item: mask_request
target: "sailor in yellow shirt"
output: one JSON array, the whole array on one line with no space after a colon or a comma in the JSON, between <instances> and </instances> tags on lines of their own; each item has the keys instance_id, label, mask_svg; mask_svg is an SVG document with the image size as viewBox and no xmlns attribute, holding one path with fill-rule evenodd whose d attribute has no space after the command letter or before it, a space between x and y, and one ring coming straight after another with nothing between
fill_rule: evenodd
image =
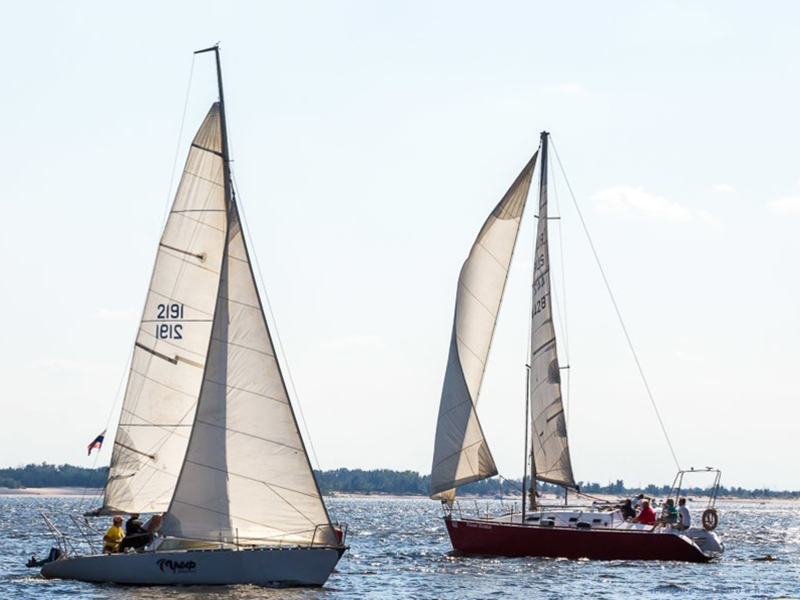
<instances>
[{"instance_id":1,"label":"sailor in yellow shirt","mask_svg":"<svg viewBox=\"0 0 800 600\"><path fill-rule=\"evenodd\" d=\"M123 518L118 515L113 517L113 524L107 531L103 538L103 553L111 553L115 552L119 544L125 536L122 527Z\"/></svg>"}]
</instances>

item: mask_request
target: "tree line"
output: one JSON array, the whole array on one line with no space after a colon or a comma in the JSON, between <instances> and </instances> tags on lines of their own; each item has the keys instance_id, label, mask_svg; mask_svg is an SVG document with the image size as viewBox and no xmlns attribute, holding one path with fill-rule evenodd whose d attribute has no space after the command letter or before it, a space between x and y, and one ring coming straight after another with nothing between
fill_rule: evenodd
<instances>
[{"instance_id":1,"label":"tree line","mask_svg":"<svg viewBox=\"0 0 800 600\"><path fill-rule=\"evenodd\" d=\"M420 496L429 496L429 475L422 475L414 471L397 471L386 469L369 470L340 468L328 471L314 471L321 491L327 495L338 493ZM108 467L91 469L64 464L60 465L43 463L27 465L23 467L0 469L0 487L10 488L69 487L100 488L105 485ZM642 487L627 487L621 479L605 485L589 482L579 482L581 491L588 494L606 494L621 497L642 493L656 497L666 497L670 491L670 485L659 486L652 484ZM464 486L459 490L459 494L485 497L502 496L506 497L521 496L522 485L520 480L509 480L502 478L493 478ZM800 491L776 491L765 488L753 489L720 486L719 495L740 498L800 498ZM562 487L539 483L538 490L545 493L562 494ZM701 495L709 492L709 488L692 487L683 489L684 494Z\"/></svg>"},{"instance_id":2,"label":"tree line","mask_svg":"<svg viewBox=\"0 0 800 600\"><path fill-rule=\"evenodd\" d=\"M78 467L66 464L57 465L44 463L38 464L30 464L23 467L0 469L0 487L16 489L23 488L56 487L75 487L98 488L104 486L107 476L108 468L104 467L93 469Z\"/></svg>"}]
</instances>

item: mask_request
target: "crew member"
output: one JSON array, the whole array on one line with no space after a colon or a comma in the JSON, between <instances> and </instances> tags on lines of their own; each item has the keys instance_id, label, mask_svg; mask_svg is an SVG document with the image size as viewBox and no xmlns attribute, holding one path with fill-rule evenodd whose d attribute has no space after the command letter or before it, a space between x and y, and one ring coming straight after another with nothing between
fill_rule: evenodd
<instances>
[{"instance_id":1,"label":"crew member","mask_svg":"<svg viewBox=\"0 0 800 600\"><path fill-rule=\"evenodd\" d=\"M113 516L113 524L107 531L103 538L103 553L114 553L124 537L124 533L122 527L123 518L119 515Z\"/></svg>"}]
</instances>

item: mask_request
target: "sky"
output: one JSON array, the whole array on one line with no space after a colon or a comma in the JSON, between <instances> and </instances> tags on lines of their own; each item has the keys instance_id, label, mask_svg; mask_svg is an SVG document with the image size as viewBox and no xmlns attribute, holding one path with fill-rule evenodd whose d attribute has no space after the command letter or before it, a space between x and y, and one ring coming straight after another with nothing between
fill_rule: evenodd
<instances>
[{"instance_id":1,"label":"sky","mask_svg":"<svg viewBox=\"0 0 800 600\"><path fill-rule=\"evenodd\" d=\"M191 52L221 42L234 175L269 304L317 467L429 471L460 267L484 220L538 145L539 131L548 131L591 235L681 467L718 467L725 485L800 490L800 472L795 463L800 415L796 360L800 353L798 257L800 253L800 39L796 34L800 5L790 2L608 2L198 2L162 3L4 3L3 93L0 97L1 252L0 307L5 316L0 339L0 467L43 461L91 466L108 464L111 444L87 458L86 446L106 425L112 430L163 222L191 138L216 95L212 57ZM575 476L579 481L669 484L676 468L562 177L554 182L560 261L562 360L569 365L568 423ZM502 476L521 477L533 212L527 211L477 410Z\"/></svg>"}]
</instances>

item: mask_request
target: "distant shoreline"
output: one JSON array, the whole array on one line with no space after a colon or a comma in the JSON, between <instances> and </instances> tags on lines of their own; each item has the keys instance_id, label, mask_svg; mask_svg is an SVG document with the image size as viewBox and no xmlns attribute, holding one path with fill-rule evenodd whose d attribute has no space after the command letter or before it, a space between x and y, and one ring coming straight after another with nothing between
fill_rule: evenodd
<instances>
[{"instance_id":1,"label":"distant shoreline","mask_svg":"<svg viewBox=\"0 0 800 600\"><path fill-rule=\"evenodd\" d=\"M102 494L102 488L65 487L17 488L0 487L0 497L96 497ZM427 496L415 494L404 495L400 494L334 492L324 496L329 499L386 500L416 500L427 499ZM720 496L717 502L736 502L752 504L771 504L789 502L800 502L799 498L740 498L725 496ZM483 496L465 495L457 497L456 502L489 501L493 498ZM591 496L601 501L614 502L625 496L617 496L605 494L595 494ZM540 499L548 505L553 506L559 504L560 498L550 494L546 494ZM699 503L708 502L708 497L696 494L687 494L690 500ZM508 496L501 498L507 502L518 502L520 497Z\"/></svg>"},{"instance_id":2,"label":"distant shoreline","mask_svg":"<svg viewBox=\"0 0 800 600\"><path fill-rule=\"evenodd\" d=\"M96 496L102 494L102 488L66 487L46 487L36 488L32 487L22 488L12 488L0 487L0 497L57 497Z\"/></svg>"},{"instance_id":3,"label":"distant shoreline","mask_svg":"<svg viewBox=\"0 0 800 600\"><path fill-rule=\"evenodd\" d=\"M324 497L331 499L385 500L402 500L407 499L412 500L429 499L424 495L408 495L373 493L365 493L335 492ZM789 502L800 502L799 498L742 498L727 496L719 496L716 502L732 502L752 504L775 504ZM493 497L485 496L464 495L456 497L456 503L493 501ZM561 506L562 499L551 494L543 494L539 501L550 507ZM618 496L605 494L592 494L591 497L601 502L616 502L628 496L623 494ZM690 501L699 504L708 503L709 497L704 495L688 493L684 494ZM520 497L507 495L501 499L508 503L519 502ZM666 496L655 495L655 499L664 500ZM579 502L571 501L571 504L585 504L589 502Z\"/></svg>"}]
</instances>

